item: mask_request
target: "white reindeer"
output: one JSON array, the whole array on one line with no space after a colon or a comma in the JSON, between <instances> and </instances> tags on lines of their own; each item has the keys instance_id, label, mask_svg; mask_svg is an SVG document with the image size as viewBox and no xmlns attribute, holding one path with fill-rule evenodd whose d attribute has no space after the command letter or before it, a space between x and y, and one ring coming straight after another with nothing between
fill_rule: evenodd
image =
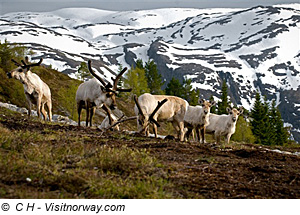
<instances>
[{"instance_id":1,"label":"white reindeer","mask_svg":"<svg viewBox=\"0 0 300 215\"><path fill-rule=\"evenodd\" d=\"M206 128L206 133L213 134L214 134L216 142L216 143L220 143L220 139L222 135L226 137L226 143L229 144L231 136L235 133L236 127L236 123L238 119L239 115L243 113L243 109L241 106L238 111L236 108L230 109L232 108L228 107L226 109L229 114L227 115L223 114L223 115L210 114L209 117L209 124Z\"/></svg>"},{"instance_id":2,"label":"white reindeer","mask_svg":"<svg viewBox=\"0 0 300 215\"><path fill-rule=\"evenodd\" d=\"M103 79L96 75L92 69L91 65L91 61L89 59L88 64L88 68L90 73L95 77L81 84L78 88L76 94L76 99L78 115L78 126L80 126L80 118L82 109L86 109L86 126L88 126L88 122L90 122L90 126L92 126L92 118L95 112L96 107L102 107L104 103L109 106L113 111L116 107L116 91L125 92L130 92L132 89L121 89L117 87L118 82L121 77L125 72L127 68L124 68L116 77L113 81L113 85L109 84L111 83L106 84ZM109 68L102 64L102 66L113 73Z\"/></svg>"},{"instance_id":3,"label":"white reindeer","mask_svg":"<svg viewBox=\"0 0 300 215\"><path fill-rule=\"evenodd\" d=\"M157 127L158 125L157 120L171 121L173 126L178 133L178 137L180 141L184 141L184 116L186 112L188 106L188 102L181 98L175 96L159 95L153 95L146 93L141 95L138 99L135 96L134 99L136 104L134 108L135 113L138 118L137 122L138 132L145 132L146 136L149 136L149 124L152 120L153 124L153 129L156 138L157 136ZM159 101L165 101L165 104L159 109L155 113L154 111Z\"/></svg>"},{"instance_id":4,"label":"white reindeer","mask_svg":"<svg viewBox=\"0 0 300 215\"><path fill-rule=\"evenodd\" d=\"M24 62L22 59L22 64L18 63L13 58L12 61L17 66L17 68L7 73L8 78L14 78L22 82L24 89L25 96L29 106L28 115L31 116L32 103L36 105L38 117L41 118L41 112L45 120L47 119L47 114L45 110L45 103L48 109L49 121L52 121L52 110L51 93L50 89L47 84L43 82L37 74L31 72L30 69L32 67L41 65L43 59L41 58L38 63L28 64L28 57L26 57Z\"/></svg>"},{"instance_id":5,"label":"white reindeer","mask_svg":"<svg viewBox=\"0 0 300 215\"><path fill-rule=\"evenodd\" d=\"M188 106L187 111L184 117L184 123L186 128L188 129L185 135L186 139L188 139L191 133L195 128L198 139L201 143L205 143L205 129L207 125L208 127L209 121L210 108L214 105L215 105L215 102L205 101L204 99L200 99L199 102L200 105L194 106Z\"/></svg>"}]
</instances>

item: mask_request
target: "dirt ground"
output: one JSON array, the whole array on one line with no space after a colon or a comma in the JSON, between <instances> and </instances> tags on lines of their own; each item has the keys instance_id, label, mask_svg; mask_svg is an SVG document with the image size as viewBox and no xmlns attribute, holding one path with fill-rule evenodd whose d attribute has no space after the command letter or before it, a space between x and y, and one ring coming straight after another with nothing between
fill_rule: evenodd
<instances>
[{"instance_id":1,"label":"dirt ground","mask_svg":"<svg viewBox=\"0 0 300 215\"><path fill-rule=\"evenodd\" d=\"M275 152L268 149L267 147L249 144L234 143L229 146L220 146L213 143L200 144L195 142L188 142L183 143L175 140L166 140L142 137L137 135L131 135L124 132L110 132L103 133L97 129L86 128L82 127L43 123L22 118L8 118L2 116L0 122L3 127L12 130L18 130L41 131L46 128L50 130L65 131L71 136L83 136L94 137L95 142L104 137L108 139L106 144L112 147L120 147L125 145L130 148L147 150L150 154L158 159L168 170L168 175L164 177L177 187L175 191L178 198L281 198L300 198L300 156ZM299 151L299 147L287 147L279 149L292 152Z\"/></svg>"}]
</instances>

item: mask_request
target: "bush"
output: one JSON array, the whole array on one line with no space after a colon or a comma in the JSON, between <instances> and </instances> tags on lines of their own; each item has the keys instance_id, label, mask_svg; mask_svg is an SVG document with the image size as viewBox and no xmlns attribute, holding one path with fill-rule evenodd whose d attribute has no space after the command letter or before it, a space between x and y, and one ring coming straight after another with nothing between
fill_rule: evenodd
<instances>
[{"instance_id":1,"label":"bush","mask_svg":"<svg viewBox=\"0 0 300 215\"><path fill-rule=\"evenodd\" d=\"M248 122L243 118L245 117L240 116L237 122L236 127L236 131L233 135L231 139L231 140L241 142L254 143L255 139L255 138L252 132Z\"/></svg>"}]
</instances>

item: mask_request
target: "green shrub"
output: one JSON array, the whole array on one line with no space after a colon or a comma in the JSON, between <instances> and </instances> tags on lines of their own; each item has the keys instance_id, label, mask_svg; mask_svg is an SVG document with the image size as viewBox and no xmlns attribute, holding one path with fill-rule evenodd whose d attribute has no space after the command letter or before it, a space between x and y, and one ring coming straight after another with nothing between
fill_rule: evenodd
<instances>
[{"instance_id":1,"label":"green shrub","mask_svg":"<svg viewBox=\"0 0 300 215\"><path fill-rule=\"evenodd\" d=\"M248 124L244 118L245 117L240 116L238 119L236 126L236 130L231 139L231 140L240 142L253 143L254 143L255 139L254 135L252 133L249 123Z\"/></svg>"}]
</instances>

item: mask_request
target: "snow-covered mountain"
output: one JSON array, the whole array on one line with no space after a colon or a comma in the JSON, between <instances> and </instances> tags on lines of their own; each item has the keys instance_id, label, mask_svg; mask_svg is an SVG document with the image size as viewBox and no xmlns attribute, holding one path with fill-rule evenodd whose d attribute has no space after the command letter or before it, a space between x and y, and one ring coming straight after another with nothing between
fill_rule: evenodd
<instances>
[{"instance_id":1,"label":"snow-covered mountain","mask_svg":"<svg viewBox=\"0 0 300 215\"><path fill-rule=\"evenodd\" d=\"M36 53L35 58L43 57L45 63L73 77L80 62L92 59L96 70L99 66L98 61L104 61L112 70L116 71L119 64L130 67L138 57L144 60L153 59L158 66L159 71L167 82L174 76L181 80L188 78L192 79L194 87L200 89L203 97L208 98L211 94L219 98L221 80L226 80L230 90L229 94L233 103L249 109L253 103L255 91L258 90L270 100L276 99L286 124L293 126L293 135L300 143L300 17L300 4L291 4L266 7L261 6L245 9L162 9L139 11L125 11L121 12L100 10L87 8L70 8L44 13L35 13L31 12L13 13L0 16L0 39L23 44L29 47ZM104 74L99 70L100 74L108 80L115 75L105 70Z\"/></svg>"}]
</instances>

